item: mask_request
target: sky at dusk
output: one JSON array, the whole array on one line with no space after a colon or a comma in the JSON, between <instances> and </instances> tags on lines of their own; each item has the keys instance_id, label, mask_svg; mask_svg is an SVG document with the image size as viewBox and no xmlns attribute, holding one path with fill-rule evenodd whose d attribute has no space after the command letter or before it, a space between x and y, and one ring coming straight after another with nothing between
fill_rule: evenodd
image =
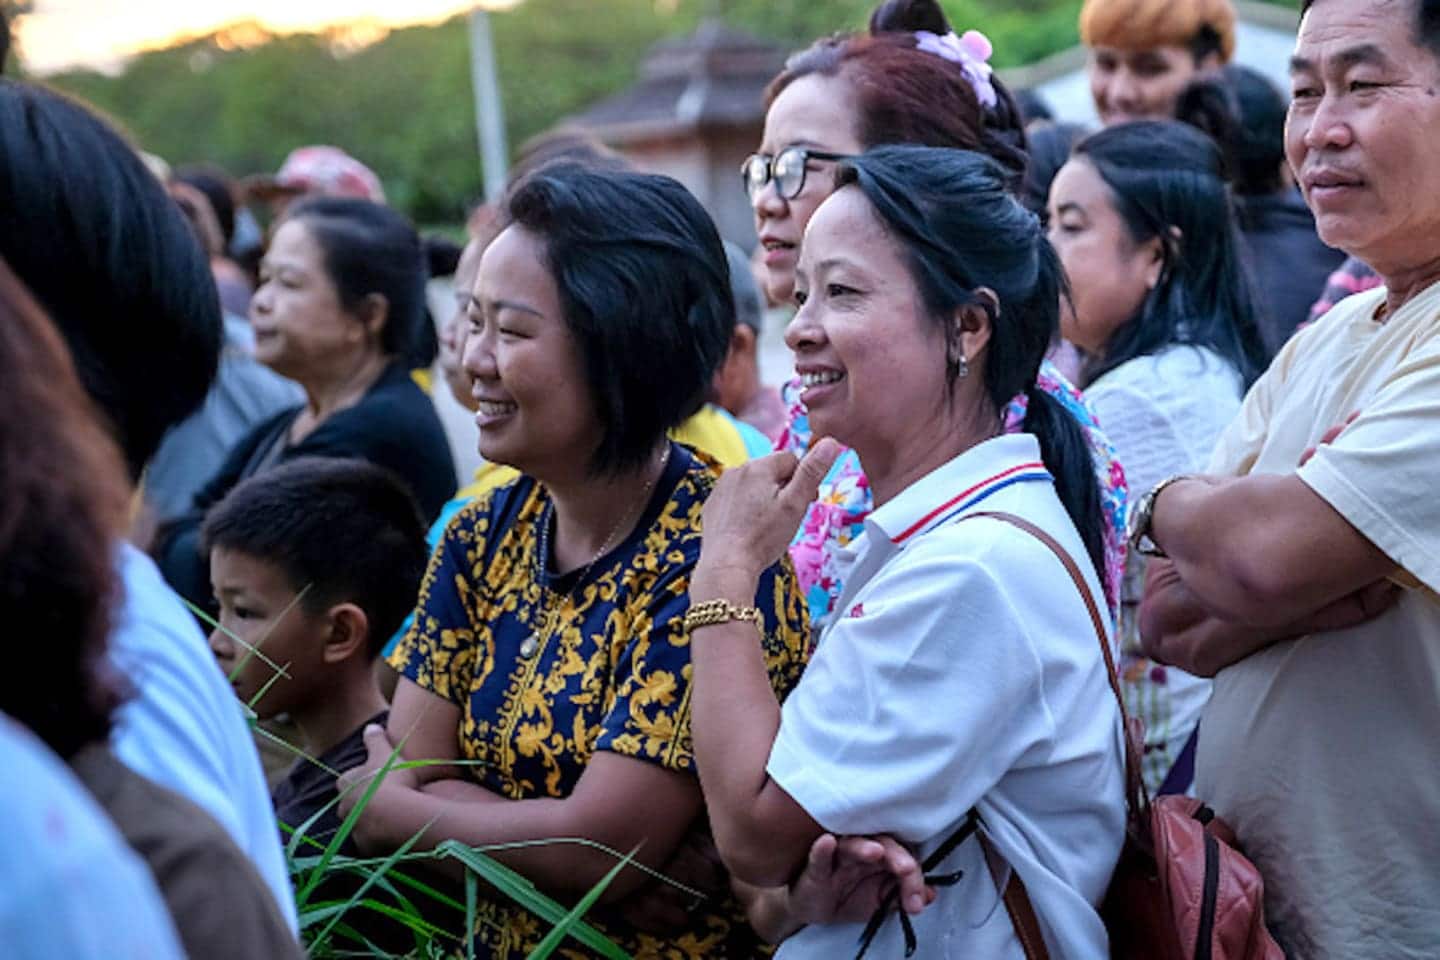
<instances>
[{"instance_id":1,"label":"sky at dusk","mask_svg":"<svg viewBox=\"0 0 1440 960\"><path fill-rule=\"evenodd\" d=\"M466 0L35 0L33 12L20 22L19 38L27 68L43 74L74 65L113 70L127 52L162 45L186 35L201 35L238 20L256 20L275 32L315 30L336 22L367 21L379 27L438 21L474 5ZM514 0L485 3L494 9L514 5Z\"/></svg>"}]
</instances>

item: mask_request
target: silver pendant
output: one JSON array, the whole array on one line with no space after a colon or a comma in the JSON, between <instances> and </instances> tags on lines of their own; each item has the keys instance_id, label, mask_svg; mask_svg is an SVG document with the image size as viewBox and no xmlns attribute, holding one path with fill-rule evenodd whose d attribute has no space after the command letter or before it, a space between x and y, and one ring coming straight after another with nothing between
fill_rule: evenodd
<instances>
[{"instance_id":1,"label":"silver pendant","mask_svg":"<svg viewBox=\"0 0 1440 960\"><path fill-rule=\"evenodd\" d=\"M539 638L534 634L530 634L522 643L519 650L520 655L526 659L532 658L538 652L540 645Z\"/></svg>"}]
</instances>

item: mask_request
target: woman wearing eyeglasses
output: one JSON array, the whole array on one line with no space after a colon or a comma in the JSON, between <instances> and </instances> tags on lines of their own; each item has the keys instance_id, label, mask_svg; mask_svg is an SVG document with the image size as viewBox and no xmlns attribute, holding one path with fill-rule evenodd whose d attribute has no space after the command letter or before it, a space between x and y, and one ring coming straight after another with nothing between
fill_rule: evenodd
<instances>
[{"instance_id":1,"label":"woman wearing eyeglasses","mask_svg":"<svg viewBox=\"0 0 1440 960\"><path fill-rule=\"evenodd\" d=\"M1018 190L1027 165L1026 140L1019 111L1006 87L990 72L990 43L977 32L957 37L934 0L890 0L872 14L869 35L824 38L790 59L766 91L767 113L762 144L742 169L763 251L767 293L773 302L792 302L799 245L811 216L832 191L835 161L882 144L911 144L981 151L1000 163L1011 189ZM869 483L853 451L847 451L828 475L790 550L817 629L827 623L844 585L835 554L860 533L873 504ZM1061 403L1083 428L1096 466L1097 494L1107 521L1097 564L1112 618L1116 616L1124 563L1125 475L1091 408L1048 360L1038 374L1040 388ZM804 371L788 388L792 419L778 446L801 455L813 439L799 394L805 384ZM1006 414L1007 429L1017 431L1025 415L1025 401L1017 399Z\"/></svg>"}]
</instances>

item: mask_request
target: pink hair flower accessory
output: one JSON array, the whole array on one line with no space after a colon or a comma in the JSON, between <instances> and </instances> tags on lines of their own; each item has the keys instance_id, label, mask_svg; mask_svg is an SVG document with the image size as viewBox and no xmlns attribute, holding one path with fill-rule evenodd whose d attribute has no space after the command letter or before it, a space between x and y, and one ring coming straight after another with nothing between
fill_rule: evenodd
<instances>
[{"instance_id":1,"label":"pink hair flower accessory","mask_svg":"<svg viewBox=\"0 0 1440 960\"><path fill-rule=\"evenodd\" d=\"M992 81L993 69L988 62L993 53L993 45L980 31L971 30L958 37L953 31L942 36L931 31L919 31L915 32L917 49L939 56L960 66L963 74L970 83L980 103L987 109L994 109L999 101Z\"/></svg>"}]
</instances>

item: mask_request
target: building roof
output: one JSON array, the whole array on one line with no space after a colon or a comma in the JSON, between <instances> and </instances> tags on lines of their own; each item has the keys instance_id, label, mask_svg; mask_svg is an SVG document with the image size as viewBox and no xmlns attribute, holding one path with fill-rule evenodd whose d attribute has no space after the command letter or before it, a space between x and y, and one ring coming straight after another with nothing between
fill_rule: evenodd
<instances>
[{"instance_id":1,"label":"building roof","mask_svg":"<svg viewBox=\"0 0 1440 960\"><path fill-rule=\"evenodd\" d=\"M568 120L590 130L605 141L614 144L687 133L703 128L745 126L763 123L762 91L784 64L785 50L749 35L725 28L716 21L705 21L693 35L661 42L651 49L642 65L640 78L630 89L596 104Z\"/></svg>"}]
</instances>

